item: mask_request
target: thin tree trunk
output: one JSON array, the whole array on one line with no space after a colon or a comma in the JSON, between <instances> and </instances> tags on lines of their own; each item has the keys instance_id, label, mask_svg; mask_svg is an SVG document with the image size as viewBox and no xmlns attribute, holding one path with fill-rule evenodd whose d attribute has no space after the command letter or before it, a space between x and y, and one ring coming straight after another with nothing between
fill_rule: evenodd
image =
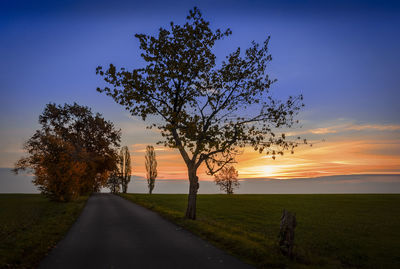
<instances>
[{"instance_id":1,"label":"thin tree trunk","mask_svg":"<svg viewBox=\"0 0 400 269\"><path fill-rule=\"evenodd\" d=\"M122 184L123 193L126 193L127 191L127 184L123 183L125 184Z\"/></svg>"},{"instance_id":2,"label":"thin tree trunk","mask_svg":"<svg viewBox=\"0 0 400 269\"><path fill-rule=\"evenodd\" d=\"M199 187L198 179L197 174L196 176L197 170L194 168L188 167L189 182L190 182L189 188L188 203L185 218L195 220L196 218L196 208L197 194Z\"/></svg>"}]
</instances>

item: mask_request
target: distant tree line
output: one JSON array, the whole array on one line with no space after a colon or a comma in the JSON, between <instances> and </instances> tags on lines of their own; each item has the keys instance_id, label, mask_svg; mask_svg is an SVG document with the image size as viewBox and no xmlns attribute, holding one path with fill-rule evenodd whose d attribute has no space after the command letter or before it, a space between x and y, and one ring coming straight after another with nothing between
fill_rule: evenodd
<instances>
[{"instance_id":1,"label":"distant tree line","mask_svg":"<svg viewBox=\"0 0 400 269\"><path fill-rule=\"evenodd\" d=\"M109 178L107 185L112 193L119 193L121 190L120 185L122 188L122 192L125 193L127 192L127 185L130 181L131 166L130 161L131 163L130 154L128 149L125 145L121 150L119 157L119 162L116 170L112 172ZM152 194L155 184L155 180L157 177L157 164L155 151L153 146L149 145L146 147L145 160L145 165L146 171L147 183L149 194Z\"/></svg>"},{"instance_id":2,"label":"distant tree line","mask_svg":"<svg viewBox=\"0 0 400 269\"><path fill-rule=\"evenodd\" d=\"M131 159L129 150L127 146L121 147L121 149L119 154L117 158L117 165L114 171L111 173L106 186L110 189L111 193L118 193L122 190L123 193L127 193L128 185L131 179Z\"/></svg>"}]
</instances>

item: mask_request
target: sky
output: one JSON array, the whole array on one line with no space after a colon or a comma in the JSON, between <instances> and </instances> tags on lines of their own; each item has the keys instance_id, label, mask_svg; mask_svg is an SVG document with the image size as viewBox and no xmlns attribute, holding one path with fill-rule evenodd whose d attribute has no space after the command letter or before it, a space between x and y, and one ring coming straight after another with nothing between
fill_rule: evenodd
<instances>
[{"instance_id":1,"label":"sky","mask_svg":"<svg viewBox=\"0 0 400 269\"><path fill-rule=\"evenodd\" d=\"M154 145L162 137L154 130L145 130L146 123L132 116L110 98L95 91L104 82L94 73L97 66L112 63L120 67L137 68L143 66L138 42L133 35L137 33L156 34L160 27L168 27L170 21L182 24L190 8L197 6L214 29L230 27L234 35L216 44L214 52L220 60L239 46L246 49L252 40L262 43L267 36L271 36L270 49L273 58L268 71L271 77L279 79L272 87L273 95L283 99L291 95L304 94L305 107L299 115L300 124L287 132L307 138L314 146L300 146L293 155L287 154L275 160L246 148L236 164L240 178L270 178L287 179L345 175L382 174L400 174L400 51L400 1L394 1L214 1L6 1L2 0L0 7L0 168L10 168L23 154L22 145L39 127L37 120L47 103L54 102L59 104L76 102L91 107L94 112L99 112L122 130L122 145L128 145L132 156L133 174L138 177L145 177L144 152L146 145ZM187 179L184 162L176 150L155 146L158 160L159 179ZM212 180L201 166L199 173L200 179L204 181Z\"/></svg>"}]
</instances>

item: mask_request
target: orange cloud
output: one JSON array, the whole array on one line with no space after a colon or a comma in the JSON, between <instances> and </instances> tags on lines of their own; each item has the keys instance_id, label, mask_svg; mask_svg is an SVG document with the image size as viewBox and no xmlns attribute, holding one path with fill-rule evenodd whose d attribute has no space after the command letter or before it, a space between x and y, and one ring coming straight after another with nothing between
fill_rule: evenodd
<instances>
[{"instance_id":1,"label":"orange cloud","mask_svg":"<svg viewBox=\"0 0 400 269\"><path fill-rule=\"evenodd\" d=\"M346 129L349 130L374 130L385 131L389 131L400 130L400 125L379 125L375 124L373 125L367 124L365 125L352 125L347 127Z\"/></svg>"},{"instance_id":2,"label":"orange cloud","mask_svg":"<svg viewBox=\"0 0 400 269\"><path fill-rule=\"evenodd\" d=\"M349 124L345 123L334 126L307 130L303 131L307 133L320 134L337 133L334 139L327 142L315 143L312 147L305 145L296 149L295 154L288 153L283 156L278 156L275 161L269 156L255 152L250 148L246 148L243 154L238 157L235 166L238 170L240 178L278 178L283 179L337 175L360 174L400 174L400 140L393 131L400 130L400 125ZM177 150L156 146L159 179L187 179L187 170L186 166ZM130 147L132 153L133 167L133 174L145 177L146 173L144 163L144 157L146 144L135 144ZM198 171L199 180L213 180L213 177L206 174L205 166L201 166ZM359 131L369 130L380 131L355 134L343 133L350 130Z\"/></svg>"},{"instance_id":3,"label":"orange cloud","mask_svg":"<svg viewBox=\"0 0 400 269\"><path fill-rule=\"evenodd\" d=\"M173 149L167 148L160 146L154 146L156 151L156 157L158 165L157 167L158 173L158 179L186 179L187 175L186 166L183 160L178 151ZM146 177L145 160L145 153L147 144L132 144L130 147L131 154L132 170L132 174L137 176Z\"/></svg>"},{"instance_id":4,"label":"orange cloud","mask_svg":"<svg viewBox=\"0 0 400 269\"><path fill-rule=\"evenodd\" d=\"M330 128L319 128L310 130L309 132L315 134L321 134L334 133L338 132L332 127L328 127Z\"/></svg>"},{"instance_id":5,"label":"orange cloud","mask_svg":"<svg viewBox=\"0 0 400 269\"><path fill-rule=\"evenodd\" d=\"M326 142L310 147L301 147L292 155L285 155L274 160L268 157L257 154L259 153L246 152L246 156L244 161L239 160L237 167L242 177L262 177L285 178L290 178L311 177L333 175L360 174L400 174L400 156L392 152L400 152L400 140L391 140L387 141L373 140L347 141L340 141Z\"/></svg>"},{"instance_id":6,"label":"orange cloud","mask_svg":"<svg viewBox=\"0 0 400 269\"><path fill-rule=\"evenodd\" d=\"M356 124L351 122L347 122L338 124L334 122L330 125L332 126L311 129L307 129L300 131L290 131L286 134L289 136L294 136L308 134L314 134L321 135L325 134L342 133L348 131L396 131L400 130L400 125L370 124Z\"/></svg>"}]
</instances>

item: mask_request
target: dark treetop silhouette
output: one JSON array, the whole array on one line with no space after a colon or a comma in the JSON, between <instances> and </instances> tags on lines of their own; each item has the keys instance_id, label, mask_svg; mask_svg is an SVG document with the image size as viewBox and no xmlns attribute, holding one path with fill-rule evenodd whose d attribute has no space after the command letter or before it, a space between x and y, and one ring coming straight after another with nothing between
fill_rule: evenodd
<instances>
[{"instance_id":1,"label":"dark treetop silhouette","mask_svg":"<svg viewBox=\"0 0 400 269\"><path fill-rule=\"evenodd\" d=\"M119 165L121 184L122 188L122 192L125 193L127 192L128 185L131 179L131 159L129 150L127 146L123 146L121 149L119 157Z\"/></svg>"},{"instance_id":2,"label":"dark treetop silhouette","mask_svg":"<svg viewBox=\"0 0 400 269\"><path fill-rule=\"evenodd\" d=\"M115 170L111 172L107 181L107 185L106 185L110 190L110 192L116 194L120 192L121 178L120 173L117 171L119 170Z\"/></svg>"},{"instance_id":3,"label":"dark treetop silhouette","mask_svg":"<svg viewBox=\"0 0 400 269\"><path fill-rule=\"evenodd\" d=\"M213 174L226 165L234 162L242 147L250 146L259 151L275 156L288 149L292 151L299 144L299 140L289 141L284 134L276 135L272 128L283 127L291 127L295 122L294 117L302 106L302 96L290 97L284 102L272 99L269 89L274 80L270 80L266 73L267 63L272 59L268 51L269 36L262 45L252 42L251 46L242 54L240 48L227 56L219 67L216 63L216 57L212 51L215 42L231 34L231 30L211 30L208 22L203 19L199 9L194 8L187 17L187 21L183 26L170 23L170 31L160 27L158 36L139 34L134 35L140 40L141 57L148 63L145 67L127 71L124 67L119 70L112 64L105 71L99 66L96 70L112 87L97 88L99 92L104 92L128 110L133 116L141 116L144 121L150 115L156 115L160 118L148 128L158 127L164 139L158 143L178 149L187 167L190 185L186 218L196 219L196 199L199 186L197 174L197 170L201 164L205 163L209 173Z\"/></svg>"},{"instance_id":4,"label":"dark treetop silhouette","mask_svg":"<svg viewBox=\"0 0 400 269\"><path fill-rule=\"evenodd\" d=\"M146 148L145 163L146 171L146 175L148 183L149 195L150 193L151 195L155 185L155 180L157 176L157 164L155 151L153 146L148 145Z\"/></svg>"},{"instance_id":5,"label":"dark treetop silhouette","mask_svg":"<svg viewBox=\"0 0 400 269\"><path fill-rule=\"evenodd\" d=\"M220 188L220 190L224 191L228 194L233 194L234 189L239 187L241 185L240 184L238 180L238 171L233 167L235 166L227 166L223 168L218 173L214 175L215 179L214 181Z\"/></svg>"}]
</instances>

